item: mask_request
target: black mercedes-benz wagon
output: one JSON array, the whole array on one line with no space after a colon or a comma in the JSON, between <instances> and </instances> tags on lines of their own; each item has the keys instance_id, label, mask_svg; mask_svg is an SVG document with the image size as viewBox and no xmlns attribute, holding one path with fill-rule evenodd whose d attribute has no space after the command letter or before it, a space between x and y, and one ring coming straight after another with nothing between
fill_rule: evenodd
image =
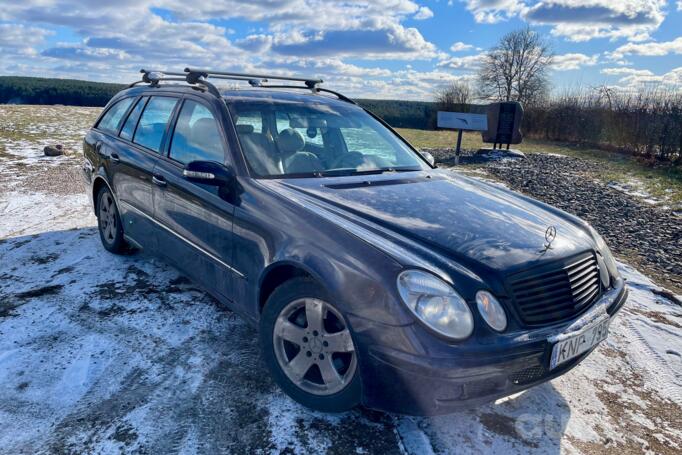
<instances>
[{"instance_id":1,"label":"black mercedes-benz wagon","mask_svg":"<svg viewBox=\"0 0 682 455\"><path fill-rule=\"evenodd\" d=\"M143 71L143 80L116 94L85 138L83 169L105 249L116 254L138 247L166 259L258 328L263 358L276 382L292 398L316 410L341 411L358 405L410 414L440 414L506 396L561 375L582 361L607 335L610 321L626 300L627 292L608 247L596 231L578 218L507 189L436 168L430 155L417 151L383 121L340 94L320 87L320 80L251 75L188 69L177 73ZM219 91L209 80L243 81L248 88Z\"/></svg>"}]
</instances>

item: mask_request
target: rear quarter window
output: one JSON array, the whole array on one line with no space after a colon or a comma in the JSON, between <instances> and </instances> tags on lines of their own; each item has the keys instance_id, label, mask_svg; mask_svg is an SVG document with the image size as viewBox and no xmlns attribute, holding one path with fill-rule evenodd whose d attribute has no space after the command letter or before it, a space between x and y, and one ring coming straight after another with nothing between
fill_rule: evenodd
<instances>
[{"instance_id":1,"label":"rear quarter window","mask_svg":"<svg viewBox=\"0 0 682 455\"><path fill-rule=\"evenodd\" d=\"M149 97L141 97L131 111L126 120L120 133L120 137L128 140L132 140L133 135L141 113L148 98Z\"/></svg>"},{"instance_id":2,"label":"rear quarter window","mask_svg":"<svg viewBox=\"0 0 682 455\"><path fill-rule=\"evenodd\" d=\"M134 98L125 98L112 105L102 117L96 127L101 130L110 132L117 133L120 124L123 117L134 100Z\"/></svg>"}]
</instances>

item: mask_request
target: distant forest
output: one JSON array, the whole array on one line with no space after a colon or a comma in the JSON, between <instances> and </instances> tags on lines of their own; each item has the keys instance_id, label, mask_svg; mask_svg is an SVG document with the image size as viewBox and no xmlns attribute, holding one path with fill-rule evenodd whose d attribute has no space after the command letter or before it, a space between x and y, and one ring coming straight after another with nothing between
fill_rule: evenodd
<instances>
[{"instance_id":1,"label":"distant forest","mask_svg":"<svg viewBox=\"0 0 682 455\"><path fill-rule=\"evenodd\" d=\"M57 104L81 106L104 106L113 95L125 86L120 84L102 83L70 79L42 78L7 76L0 76L0 104Z\"/></svg>"},{"instance_id":2,"label":"distant forest","mask_svg":"<svg viewBox=\"0 0 682 455\"><path fill-rule=\"evenodd\" d=\"M30 77L0 76L0 104L57 104L81 106L104 106L113 95L122 89L125 85L66 79L55 79ZM380 100L358 99L358 103L371 111L395 127L427 129L434 128L437 108L435 103L429 102L391 100Z\"/></svg>"}]
</instances>

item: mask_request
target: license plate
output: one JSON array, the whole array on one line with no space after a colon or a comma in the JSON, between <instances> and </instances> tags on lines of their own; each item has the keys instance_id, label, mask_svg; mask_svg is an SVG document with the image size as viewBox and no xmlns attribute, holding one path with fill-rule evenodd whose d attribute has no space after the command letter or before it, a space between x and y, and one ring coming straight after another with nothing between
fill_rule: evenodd
<instances>
[{"instance_id":1,"label":"license plate","mask_svg":"<svg viewBox=\"0 0 682 455\"><path fill-rule=\"evenodd\" d=\"M607 338L610 319L606 318L585 328L580 332L575 335L558 342L554 345L551 358L550 366L550 370L582 354L598 344L602 341Z\"/></svg>"}]
</instances>

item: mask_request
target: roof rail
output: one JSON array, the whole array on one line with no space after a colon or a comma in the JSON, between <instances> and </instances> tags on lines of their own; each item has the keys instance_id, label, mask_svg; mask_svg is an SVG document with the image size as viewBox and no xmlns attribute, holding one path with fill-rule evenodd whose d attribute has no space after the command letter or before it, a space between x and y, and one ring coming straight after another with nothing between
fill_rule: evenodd
<instances>
[{"instance_id":1,"label":"roof rail","mask_svg":"<svg viewBox=\"0 0 682 455\"><path fill-rule=\"evenodd\" d=\"M323 92L335 95L339 100L351 103L356 104L353 100L337 92L324 88L317 87L324 80L317 78L292 77L247 73L225 72L191 68L184 68L184 72L170 72L158 70L151 70L141 69L142 76L142 80L133 83L128 86L129 88L141 83L148 83L152 86L158 86L160 81L177 81L186 82L191 85L198 85L205 89L216 97L221 98L220 93L214 85L206 80L207 78L224 79L228 80L245 81L254 87L272 88L303 89L311 90L314 93L318 93ZM304 86L292 85L263 85L270 80L279 81L286 81L303 82Z\"/></svg>"}]
</instances>

